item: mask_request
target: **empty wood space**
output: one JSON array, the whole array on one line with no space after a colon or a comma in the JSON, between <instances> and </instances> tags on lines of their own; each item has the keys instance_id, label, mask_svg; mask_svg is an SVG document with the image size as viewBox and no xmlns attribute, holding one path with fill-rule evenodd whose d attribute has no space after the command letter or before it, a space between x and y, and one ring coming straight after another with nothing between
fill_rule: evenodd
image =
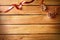
<instances>
[{"instance_id":1,"label":"empty wood space","mask_svg":"<svg viewBox=\"0 0 60 40\"><path fill-rule=\"evenodd\" d=\"M59 36L60 37L58 34L46 34L48 35L44 34L38 35L39 34L35 35L0 35L0 40L60 40Z\"/></svg>"},{"instance_id":2,"label":"empty wood space","mask_svg":"<svg viewBox=\"0 0 60 40\"><path fill-rule=\"evenodd\" d=\"M0 34L22 34L20 35L24 34L22 35L26 34L24 35L28 34L32 35L36 34L45 33L60 33L60 25L0 25Z\"/></svg>"},{"instance_id":3,"label":"empty wood space","mask_svg":"<svg viewBox=\"0 0 60 40\"><path fill-rule=\"evenodd\" d=\"M7 16L9 15L5 16L0 16L0 24L44 24L44 23L48 25L50 24L48 23L52 24L50 23L54 24L52 23L58 23L56 24L60 23L60 16L58 14L56 18L52 19L51 19L46 15L19 15L15 16L17 15L11 16L13 15Z\"/></svg>"}]
</instances>

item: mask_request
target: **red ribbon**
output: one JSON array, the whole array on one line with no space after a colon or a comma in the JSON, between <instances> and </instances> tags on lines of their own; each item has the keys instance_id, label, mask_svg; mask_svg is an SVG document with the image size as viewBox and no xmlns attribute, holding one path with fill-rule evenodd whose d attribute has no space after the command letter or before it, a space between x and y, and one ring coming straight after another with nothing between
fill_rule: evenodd
<instances>
[{"instance_id":1,"label":"red ribbon","mask_svg":"<svg viewBox=\"0 0 60 40\"><path fill-rule=\"evenodd\" d=\"M8 9L4 11L0 11L0 13L6 13L13 9L14 7L19 10L23 10L22 9L23 4L28 4L33 2L35 0L31 0L30 2L22 1L19 5L15 4L12 4Z\"/></svg>"}]
</instances>

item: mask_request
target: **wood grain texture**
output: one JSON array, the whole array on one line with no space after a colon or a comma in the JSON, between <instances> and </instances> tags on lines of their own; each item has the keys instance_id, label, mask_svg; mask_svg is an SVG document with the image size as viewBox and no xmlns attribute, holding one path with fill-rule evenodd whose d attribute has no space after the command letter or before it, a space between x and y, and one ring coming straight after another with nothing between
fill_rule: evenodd
<instances>
[{"instance_id":1,"label":"wood grain texture","mask_svg":"<svg viewBox=\"0 0 60 40\"><path fill-rule=\"evenodd\" d=\"M47 23L47 24L50 23L60 23L60 16L58 14L56 18L52 19L51 19L46 15L24 15L26 16L22 15L24 16L21 15L19 16L0 16L0 21L1 23L0 24L37 24L44 23L42 24Z\"/></svg>"},{"instance_id":2,"label":"wood grain texture","mask_svg":"<svg viewBox=\"0 0 60 40\"><path fill-rule=\"evenodd\" d=\"M15 8L14 8L8 12L6 13L0 13L1 14L48 14L48 12L46 11L42 11L41 6L24 6L23 5L22 10L18 10ZM47 6L47 10L51 12L55 12L53 11L56 10L56 13L60 14L60 6ZM0 10L3 10L4 11L8 9L10 7L8 6L0 6Z\"/></svg>"},{"instance_id":3,"label":"wood grain texture","mask_svg":"<svg viewBox=\"0 0 60 40\"><path fill-rule=\"evenodd\" d=\"M27 2L32 0L2 0L1 2L0 0L0 5L7 5L16 4L20 5L18 4L23 1L27 1ZM44 3L47 5L60 5L60 0L44 0ZM42 0L36 0L32 3L28 4L23 4L26 5L40 5Z\"/></svg>"},{"instance_id":4,"label":"wood grain texture","mask_svg":"<svg viewBox=\"0 0 60 40\"><path fill-rule=\"evenodd\" d=\"M35 35L33 34L45 33L60 33L60 25L0 25L0 34L26 34L24 35L28 34Z\"/></svg>"},{"instance_id":5,"label":"wood grain texture","mask_svg":"<svg viewBox=\"0 0 60 40\"><path fill-rule=\"evenodd\" d=\"M0 40L60 40L60 36L55 34L46 34L48 35L44 34L40 34L42 35L0 35Z\"/></svg>"},{"instance_id":6,"label":"wood grain texture","mask_svg":"<svg viewBox=\"0 0 60 40\"><path fill-rule=\"evenodd\" d=\"M39 7L41 6L23 6L23 9L22 10L18 10L15 8L10 11L6 13L0 13L1 14L44 14L46 12L42 12L41 8ZM2 6L1 5L0 10L4 10L3 11L8 9L10 7L8 6Z\"/></svg>"},{"instance_id":7,"label":"wood grain texture","mask_svg":"<svg viewBox=\"0 0 60 40\"><path fill-rule=\"evenodd\" d=\"M46 0L43 2L47 5L60 5L60 0Z\"/></svg>"},{"instance_id":8,"label":"wood grain texture","mask_svg":"<svg viewBox=\"0 0 60 40\"><path fill-rule=\"evenodd\" d=\"M0 0L0 5L8 5L15 4L19 5L19 3L23 1L27 1L28 2L32 0L2 0L1 2ZM33 4L37 5L40 4L41 1L40 0L36 0L32 3L28 4L23 4L26 5L35 5Z\"/></svg>"},{"instance_id":9,"label":"wood grain texture","mask_svg":"<svg viewBox=\"0 0 60 40\"><path fill-rule=\"evenodd\" d=\"M0 13L0 40L60 40L60 33L59 35L60 31L60 6L47 6L47 9L49 10L45 11L42 11L40 4L41 6L41 1L43 0L35 0L34 2L29 4L24 4L22 7L24 8L21 10L17 10L15 7L10 11L6 13ZM22 0L2 0L0 2L0 10L4 10L3 11L9 8L10 6L8 5L15 4L19 5L19 4ZM45 4L48 5L60 5L60 0L57 0L57 2L53 0L45 0ZM47 16L48 12L47 11L52 12L54 12L55 8L56 10L57 16L55 16L57 17L52 19ZM30 0L24 0L22 1L32 1Z\"/></svg>"}]
</instances>

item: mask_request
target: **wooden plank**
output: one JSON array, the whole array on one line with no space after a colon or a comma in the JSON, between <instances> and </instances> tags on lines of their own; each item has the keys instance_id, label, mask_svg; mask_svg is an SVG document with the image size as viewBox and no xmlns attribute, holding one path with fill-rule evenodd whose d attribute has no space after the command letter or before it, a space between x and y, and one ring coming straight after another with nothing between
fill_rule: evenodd
<instances>
[{"instance_id":1,"label":"wooden plank","mask_svg":"<svg viewBox=\"0 0 60 40\"><path fill-rule=\"evenodd\" d=\"M0 35L0 40L60 40L60 35L52 34L46 34L48 35L42 34L44 35Z\"/></svg>"},{"instance_id":2,"label":"wooden plank","mask_svg":"<svg viewBox=\"0 0 60 40\"><path fill-rule=\"evenodd\" d=\"M49 23L60 23L60 15L57 15L57 17L53 19L50 18L46 15L24 15L26 16L22 15L24 16L21 15L17 16L19 15L15 16L17 15L13 16L0 16L0 22L1 20L0 24L44 24L44 23L49 25Z\"/></svg>"},{"instance_id":3,"label":"wooden plank","mask_svg":"<svg viewBox=\"0 0 60 40\"><path fill-rule=\"evenodd\" d=\"M23 35L21 34L25 35L29 34L32 35L42 33L60 33L60 25L0 25L0 34L19 34Z\"/></svg>"},{"instance_id":4,"label":"wooden plank","mask_svg":"<svg viewBox=\"0 0 60 40\"><path fill-rule=\"evenodd\" d=\"M23 9L22 10L18 10L15 8L10 11L6 13L0 13L1 14L44 14L46 12L42 12L41 8L39 7L41 6L23 6ZM1 6L0 9L3 10L3 11L8 9L10 7L8 6Z\"/></svg>"},{"instance_id":5,"label":"wooden plank","mask_svg":"<svg viewBox=\"0 0 60 40\"><path fill-rule=\"evenodd\" d=\"M16 4L20 5L18 4L23 1L27 1L27 2L32 0L2 0L1 2L0 0L0 5L7 5ZM44 3L47 5L60 5L60 0L44 0ZM42 0L34 0L34 2L29 4L23 4L26 5L40 5Z\"/></svg>"},{"instance_id":6,"label":"wooden plank","mask_svg":"<svg viewBox=\"0 0 60 40\"><path fill-rule=\"evenodd\" d=\"M32 0L2 0L1 2L0 0L0 5L8 5L15 4L19 5L19 3L23 1L27 1L28 2ZM36 0L32 3L28 4L23 4L26 5L36 5L40 4L41 1L40 0Z\"/></svg>"},{"instance_id":7,"label":"wooden plank","mask_svg":"<svg viewBox=\"0 0 60 40\"><path fill-rule=\"evenodd\" d=\"M22 10L18 10L15 8L14 8L8 12L6 13L0 13L1 14L47 14L49 12L43 11L42 10L40 6L23 6L23 9ZM47 6L48 10L52 12L54 12L55 8L58 14L59 12L60 14L60 6ZM3 10L4 11L8 9L10 7L8 6L0 6L0 10Z\"/></svg>"},{"instance_id":8,"label":"wooden plank","mask_svg":"<svg viewBox=\"0 0 60 40\"><path fill-rule=\"evenodd\" d=\"M45 3L47 5L60 5L60 0L45 0L44 4Z\"/></svg>"}]
</instances>

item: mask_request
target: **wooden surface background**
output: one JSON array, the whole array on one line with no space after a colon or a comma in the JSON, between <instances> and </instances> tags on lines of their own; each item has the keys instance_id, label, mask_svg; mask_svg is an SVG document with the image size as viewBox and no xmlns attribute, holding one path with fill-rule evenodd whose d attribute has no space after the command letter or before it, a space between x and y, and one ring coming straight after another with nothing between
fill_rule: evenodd
<instances>
[{"instance_id":1,"label":"wooden surface background","mask_svg":"<svg viewBox=\"0 0 60 40\"><path fill-rule=\"evenodd\" d=\"M40 6L41 4L41 0L35 0L34 2L29 4L25 4L23 5L23 9L22 10L18 10L15 8L10 11L7 13L0 13L0 40L60 40L60 6L47 6L49 10L49 11L53 12L56 7L56 10L58 14L59 15L55 16L57 17L52 19L47 16L47 12L43 11L42 10ZM9 5L14 4L14 3L19 5L19 3L23 0L4 0L0 1L0 10L5 10L10 6L6 6ZM27 1L31 1L29 0L24 0ZM50 2L50 1L49 0L49 2ZM47 4L48 4L48 3L47 2ZM1 5L2 5L2 6L1 7Z\"/></svg>"}]
</instances>

